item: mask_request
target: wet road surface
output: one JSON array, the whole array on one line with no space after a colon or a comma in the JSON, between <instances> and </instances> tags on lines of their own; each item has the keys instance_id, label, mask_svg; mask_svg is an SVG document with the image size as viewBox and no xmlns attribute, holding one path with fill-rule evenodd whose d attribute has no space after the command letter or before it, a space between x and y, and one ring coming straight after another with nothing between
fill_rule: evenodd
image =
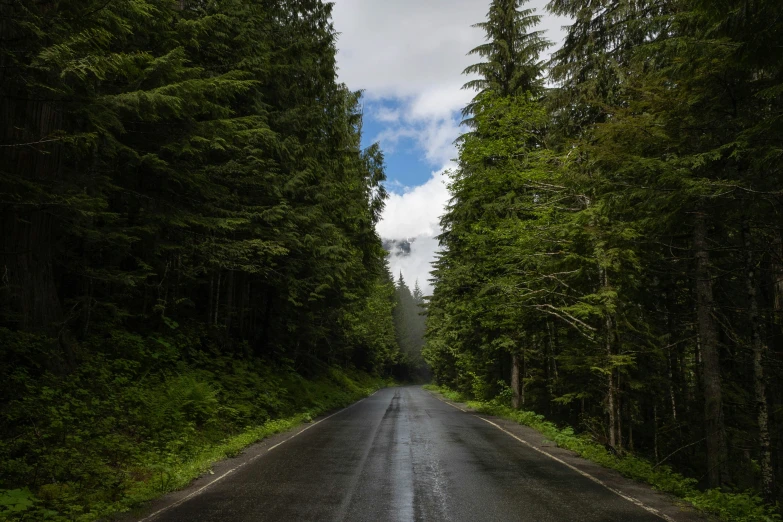
<instances>
[{"instance_id":1,"label":"wet road surface","mask_svg":"<svg viewBox=\"0 0 783 522\"><path fill-rule=\"evenodd\" d=\"M187 500L148 519L162 522L291 521L537 521L661 521L656 516L564 465L532 449L477 416L459 410L439 400L419 387L388 388L338 413L261 456Z\"/></svg>"}]
</instances>

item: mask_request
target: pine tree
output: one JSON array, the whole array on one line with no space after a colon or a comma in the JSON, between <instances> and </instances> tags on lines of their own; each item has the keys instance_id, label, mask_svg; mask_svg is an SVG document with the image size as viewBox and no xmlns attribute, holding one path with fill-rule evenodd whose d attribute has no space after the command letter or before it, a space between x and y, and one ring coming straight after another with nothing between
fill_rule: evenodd
<instances>
[{"instance_id":1,"label":"pine tree","mask_svg":"<svg viewBox=\"0 0 783 522\"><path fill-rule=\"evenodd\" d=\"M486 20L472 26L485 30L487 42L470 51L468 55L476 55L487 60L467 67L462 73L471 75L476 74L480 77L467 82L462 88L479 91L473 101L464 108L463 114L466 118L465 123L471 126L473 121L470 117L476 110L481 96L491 92L502 98L514 96L536 96L541 93L543 83L541 79L543 64L540 60L540 54L552 44L543 37L542 31L529 31L540 23L541 16L535 15L533 9L523 9L528 0L492 0Z\"/></svg>"},{"instance_id":2,"label":"pine tree","mask_svg":"<svg viewBox=\"0 0 783 522\"><path fill-rule=\"evenodd\" d=\"M401 362L392 316L395 292L376 227L385 202L383 155L378 144L362 149L361 94L337 82L336 34L331 21L331 4L317 0L220 0L213 2L154 0L115 2L66 0L52 3L11 2L0 5L0 320L0 369L0 401L4 406L0 440L2 486L39 487L42 451L26 451L17 435L31 425L23 407L32 390L50 389L87 369L101 373L100 384L84 393L103 398L108 375L117 388L145 377L165 382L168 375L196 366L212 375L227 372L225 360L254 369L258 381L276 382L267 369L284 366L307 377L337 365L388 376ZM56 483L101 480L107 475L79 468L52 472ZM114 437L110 431L94 435L95 440ZM83 483L72 490L90 491ZM9 462L26 463L10 470Z\"/></svg>"},{"instance_id":3,"label":"pine tree","mask_svg":"<svg viewBox=\"0 0 783 522\"><path fill-rule=\"evenodd\" d=\"M441 252L435 264L424 352L437 381L482 398L511 397L511 405L524 405L571 421L618 452L637 451L703 479L703 487L755 488L769 501L779 497L780 437L775 435L782 390L770 376L779 368L780 297L783 293L779 209L780 149L772 144L780 131L780 56L767 52L781 31L771 3L714 2L598 2L554 0L549 9L574 19L563 48L555 53L551 71L558 88L505 97L492 90L490 79L474 84L482 90L466 111L472 129L460 139L459 167L450 186L453 198L442 223ZM760 465L752 479L747 454Z\"/></svg>"}]
</instances>

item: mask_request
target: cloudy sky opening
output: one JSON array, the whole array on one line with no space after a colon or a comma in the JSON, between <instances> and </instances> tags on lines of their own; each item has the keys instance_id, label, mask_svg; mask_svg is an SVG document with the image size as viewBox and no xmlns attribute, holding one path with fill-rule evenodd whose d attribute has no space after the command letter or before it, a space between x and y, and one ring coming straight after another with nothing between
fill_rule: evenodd
<instances>
[{"instance_id":1,"label":"cloudy sky opening","mask_svg":"<svg viewBox=\"0 0 783 522\"><path fill-rule=\"evenodd\" d=\"M470 26L485 19L490 1L457 0L336 0L334 10L334 26L340 34L338 61L340 79L354 90L364 90L364 145L379 141L386 156L387 187L391 193L378 232L388 245L394 245L389 261L395 278L401 271L411 287L416 279L425 293L432 292L428 280L432 262L438 249L439 219L448 200L447 171L453 167L456 150L453 143L460 133L460 111L475 94L460 88L469 79L460 73L476 59L465 54L484 41L484 32ZM552 16L543 9L548 0L532 0L527 4L544 17L540 27L556 45L561 41L566 20Z\"/></svg>"}]
</instances>

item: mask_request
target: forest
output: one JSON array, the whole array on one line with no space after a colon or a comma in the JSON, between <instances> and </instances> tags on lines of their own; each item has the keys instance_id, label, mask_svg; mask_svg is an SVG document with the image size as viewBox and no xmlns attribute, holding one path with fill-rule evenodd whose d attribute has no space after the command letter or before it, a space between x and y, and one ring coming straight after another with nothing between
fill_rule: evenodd
<instances>
[{"instance_id":1,"label":"forest","mask_svg":"<svg viewBox=\"0 0 783 522\"><path fill-rule=\"evenodd\" d=\"M433 380L445 390L549 420L616 457L644 457L652 470L674 470L699 491L743 494L750 504L783 502L783 13L778 0L550 0L547 10L572 19L563 45L554 49L526 0L492 0L481 29L487 40L471 52L477 63L466 70L475 96L463 111L463 128L432 276L433 296L391 272L377 229L386 198L384 156L378 144L362 146L362 94L338 81L332 4L319 0L10 0L0 3L0 520L92 521L116 515L183 486L250 444L355 401L390 383Z\"/></svg>"},{"instance_id":2,"label":"forest","mask_svg":"<svg viewBox=\"0 0 783 522\"><path fill-rule=\"evenodd\" d=\"M378 145L362 148L361 95L337 81L332 5L316 0L195 0L14 0L0 4L0 494L0 520L96 520L182 486L220 459L254 441L362 397L394 377L405 381L420 372L423 319L404 280L395 285L375 225L384 206L384 157ZM421 322L416 342L410 321Z\"/></svg>"},{"instance_id":3,"label":"forest","mask_svg":"<svg viewBox=\"0 0 783 522\"><path fill-rule=\"evenodd\" d=\"M736 492L748 491L772 504L783 500L783 160L783 13L777 0L551 0L548 11L571 18L563 46L544 59L551 44L537 27L541 17L520 0L493 0L486 20L476 25L486 33L486 42L472 51L477 63L464 71L476 77L464 86L477 94L464 111L465 134L460 138L458 165L450 177L451 201L442 220L441 251L433 271L434 293L428 304L425 356L438 384L480 400L506 397L510 405L564 423L618 455L635 453L692 478L699 488Z\"/></svg>"},{"instance_id":4,"label":"forest","mask_svg":"<svg viewBox=\"0 0 783 522\"><path fill-rule=\"evenodd\" d=\"M422 356L424 341L426 314L426 298L419 286L418 281L415 281L413 290L410 289L401 272L395 284L395 292L394 307L392 313L395 330L395 334L401 358L404 363L400 376L407 380L417 382L428 382L431 377L427 365Z\"/></svg>"}]
</instances>

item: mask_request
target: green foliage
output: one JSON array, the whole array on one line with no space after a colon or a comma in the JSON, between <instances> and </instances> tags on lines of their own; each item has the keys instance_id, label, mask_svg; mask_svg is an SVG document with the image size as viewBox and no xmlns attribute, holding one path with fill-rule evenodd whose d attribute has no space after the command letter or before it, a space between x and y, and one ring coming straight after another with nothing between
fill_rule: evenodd
<instances>
[{"instance_id":1,"label":"green foliage","mask_svg":"<svg viewBox=\"0 0 783 522\"><path fill-rule=\"evenodd\" d=\"M12 520L96 520L184 486L218 460L238 453L247 445L293 427L327 411L345 406L384 385L382 380L363 373L331 367L307 380L284 365L256 359L237 358L221 352L216 346L199 346L199 333L181 334L147 338L122 334L115 338L116 352L98 355L95 351L67 378L50 373L24 381L25 395L7 401L2 411L0 437L0 503L5 517ZM153 349L163 343L171 350L166 359ZM1 330L6 338L14 338L8 331ZM28 488L14 488L23 483Z\"/></svg>"},{"instance_id":2,"label":"green foliage","mask_svg":"<svg viewBox=\"0 0 783 522\"><path fill-rule=\"evenodd\" d=\"M375 228L385 201L383 154L377 144L361 149L360 94L336 82L335 34L330 21L331 5L319 1L245 2L226 0L208 3L149 0L107 4L94 0L44 6L2 5L10 37L1 45L4 113L13 116L0 131L0 187L4 227L0 260L7 270L0 294L0 325L16 330L56 335L66 321L65 336L78 342L94 331L108 331L120 325L134 332L196 319L219 330L225 344L249 349L255 356L289 355L299 364L350 362L355 358L369 360L370 372L394 365L395 349L385 343L356 347L345 319L373 299L376 281L384 276L384 253ZM17 258L30 242L43 246L30 258Z\"/></svg>"},{"instance_id":3,"label":"green foliage","mask_svg":"<svg viewBox=\"0 0 783 522\"><path fill-rule=\"evenodd\" d=\"M540 54L553 44L544 39L542 31L531 31L541 21L541 16L533 14L535 10L522 8L528 0L493 0L490 5L486 21L478 23L473 26L485 30L487 42L471 50L469 54L479 56L487 61L468 66L463 74L478 74L479 78L470 81L462 88L475 90L479 93L472 103L467 106L463 112L465 116L474 115L478 109L479 101L482 95L493 92L503 97L522 96L540 92L542 88L540 78L543 67L539 60ZM469 118L465 121L473 127L475 121Z\"/></svg>"},{"instance_id":4,"label":"green foliage","mask_svg":"<svg viewBox=\"0 0 783 522\"><path fill-rule=\"evenodd\" d=\"M783 33L775 2L639 1L551 0L548 10L572 18L565 40L544 72L537 60L545 41L534 28L538 19L515 1L494 1L483 25L488 41L473 52L486 59L466 72L481 76L465 85L480 92L464 110L470 130L459 138L459 164L451 175L451 203L442 219L441 250L435 266L423 355L438 383L485 402L501 396L501 403L544 412L551 418L575 426L622 455L631 451L662 464L653 470L629 460L634 475L665 485L667 478L656 473L665 464L688 478L661 487L678 492L718 489L727 496L699 497L720 513L722 501L737 506L738 517L757 513L742 500L758 492L770 506L782 498L783 392L778 376L782 358L783 252L781 150L783 61L770 50ZM551 88L542 88L546 71Z\"/></svg>"},{"instance_id":5,"label":"green foliage","mask_svg":"<svg viewBox=\"0 0 783 522\"><path fill-rule=\"evenodd\" d=\"M763 499L754 493L727 493L714 489L703 492L695 492L684 498L702 511L718 516L722 520L737 522L752 522L756 521L765 522L780 521L781 517L779 513L764 504Z\"/></svg>"},{"instance_id":6,"label":"green foliage","mask_svg":"<svg viewBox=\"0 0 783 522\"><path fill-rule=\"evenodd\" d=\"M7 520L17 517L23 516L23 514L35 508L36 503L40 502L31 492L27 487L23 489L7 490L0 490L0 516ZM38 512L45 519L57 514L50 510L43 510Z\"/></svg>"},{"instance_id":7,"label":"green foliage","mask_svg":"<svg viewBox=\"0 0 783 522\"><path fill-rule=\"evenodd\" d=\"M387 374L398 364L403 356L395 334L395 288L390 278L378 278L367 300L357 302L345 316L346 327L348 331L350 345L354 347L353 365L366 370Z\"/></svg>"},{"instance_id":8,"label":"green foliage","mask_svg":"<svg viewBox=\"0 0 783 522\"><path fill-rule=\"evenodd\" d=\"M331 4L316 0L267 1L66 0L53 3L10 2L0 5L3 33L0 48L0 371L0 486L3 511L17 509L23 519L95 520L185 484L216 461L254 441L359 398L389 375L401 358L392 326L393 288L385 279L385 254L375 228L386 198L383 154L377 144L362 149L360 94L337 82Z\"/></svg>"}]
</instances>

